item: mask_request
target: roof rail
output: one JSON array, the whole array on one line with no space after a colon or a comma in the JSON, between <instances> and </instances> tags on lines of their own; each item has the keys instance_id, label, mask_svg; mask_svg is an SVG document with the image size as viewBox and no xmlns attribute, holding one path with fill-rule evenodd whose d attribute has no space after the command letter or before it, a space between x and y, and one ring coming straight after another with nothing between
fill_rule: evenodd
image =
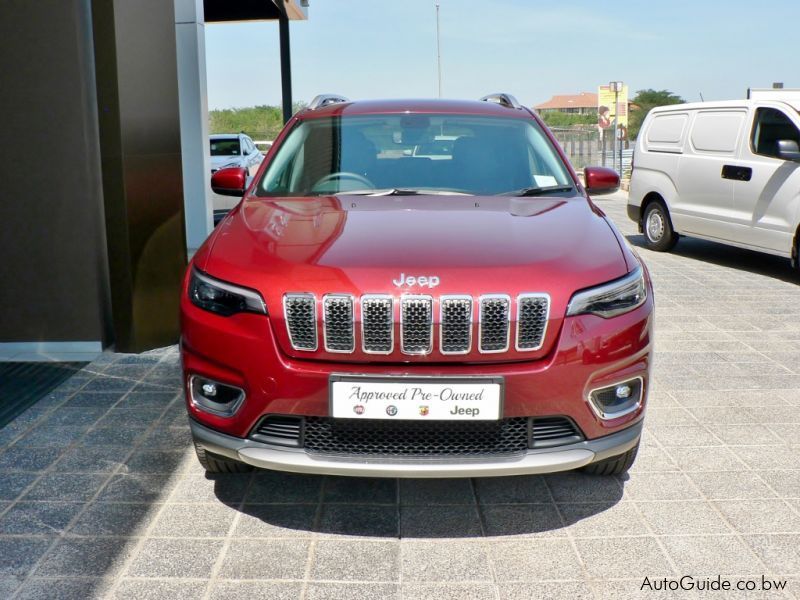
<instances>
[{"instance_id":1,"label":"roof rail","mask_svg":"<svg viewBox=\"0 0 800 600\"><path fill-rule=\"evenodd\" d=\"M315 110L327 106L331 104L347 102L350 100L343 96L336 94L320 94L313 98L309 105L307 107L308 110Z\"/></svg>"},{"instance_id":2,"label":"roof rail","mask_svg":"<svg viewBox=\"0 0 800 600\"><path fill-rule=\"evenodd\" d=\"M524 108L522 106L513 95L505 93L493 93L480 98L480 101L485 101L495 103L508 108L520 109Z\"/></svg>"}]
</instances>

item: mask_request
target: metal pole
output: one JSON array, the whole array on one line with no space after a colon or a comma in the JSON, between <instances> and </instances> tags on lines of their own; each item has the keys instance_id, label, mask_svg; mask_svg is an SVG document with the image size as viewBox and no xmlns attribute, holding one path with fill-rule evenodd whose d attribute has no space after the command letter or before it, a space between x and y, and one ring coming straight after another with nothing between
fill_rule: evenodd
<instances>
[{"instance_id":1,"label":"metal pole","mask_svg":"<svg viewBox=\"0 0 800 600\"><path fill-rule=\"evenodd\" d=\"M601 164L604 168L606 165L606 155L607 139L606 141L607 136L606 134L607 128L605 129L601 129L600 133L601 143Z\"/></svg>"},{"instance_id":2,"label":"metal pole","mask_svg":"<svg viewBox=\"0 0 800 600\"><path fill-rule=\"evenodd\" d=\"M619 120L619 109L618 96L619 94L618 87L615 83L615 114L613 130L613 158L612 165L616 170L617 164L617 159L616 155L617 147L618 124ZM621 170L621 165L618 171L619 173Z\"/></svg>"},{"instance_id":3,"label":"metal pole","mask_svg":"<svg viewBox=\"0 0 800 600\"><path fill-rule=\"evenodd\" d=\"M289 25L289 18L282 10L279 19L279 27L280 49L282 101L283 121L285 123L289 121L293 112L291 72L290 46Z\"/></svg>"},{"instance_id":4,"label":"metal pole","mask_svg":"<svg viewBox=\"0 0 800 600\"><path fill-rule=\"evenodd\" d=\"M442 85L441 62L440 30L440 21L439 17L440 9L440 3L435 3L436 13L436 30L437 52L437 65L438 87L437 86L438 97L442 98Z\"/></svg>"}]
</instances>

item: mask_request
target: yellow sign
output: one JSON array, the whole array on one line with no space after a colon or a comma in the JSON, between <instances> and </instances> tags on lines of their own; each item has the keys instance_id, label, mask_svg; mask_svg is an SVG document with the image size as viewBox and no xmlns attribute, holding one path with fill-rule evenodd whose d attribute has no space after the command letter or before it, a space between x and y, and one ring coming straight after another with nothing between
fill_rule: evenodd
<instances>
[{"instance_id":1,"label":"yellow sign","mask_svg":"<svg viewBox=\"0 0 800 600\"><path fill-rule=\"evenodd\" d=\"M619 111L619 117L618 122L627 132L628 120L628 85L623 85L621 91L617 94L611 89L609 85L603 85L598 87L598 126L604 130L613 127L618 107Z\"/></svg>"}]
</instances>

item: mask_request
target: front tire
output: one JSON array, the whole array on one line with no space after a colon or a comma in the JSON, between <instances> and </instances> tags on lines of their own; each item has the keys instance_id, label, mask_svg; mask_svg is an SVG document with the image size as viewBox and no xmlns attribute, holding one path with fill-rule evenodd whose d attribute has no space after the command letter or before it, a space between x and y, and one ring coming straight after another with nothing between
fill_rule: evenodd
<instances>
[{"instance_id":1,"label":"front tire","mask_svg":"<svg viewBox=\"0 0 800 600\"><path fill-rule=\"evenodd\" d=\"M642 226L647 248L655 251L664 252L671 250L677 242L678 238L677 234L674 232L668 211L664 205L660 202L652 202L647 207L644 214Z\"/></svg>"},{"instance_id":2,"label":"front tire","mask_svg":"<svg viewBox=\"0 0 800 600\"><path fill-rule=\"evenodd\" d=\"M195 450L198 460L207 473L246 473L252 471L253 467L244 463L209 453L195 442L194 444Z\"/></svg>"},{"instance_id":3,"label":"front tire","mask_svg":"<svg viewBox=\"0 0 800 600\"><path fill-rule=\"evenodd\" d=\"M623 454L611 457L588 465L583 467L583 471L589 474L605 476L620 475L625 473L630 469L634 462L639 448L639 441L635 446Z\"/></svg>"}]
</instances>

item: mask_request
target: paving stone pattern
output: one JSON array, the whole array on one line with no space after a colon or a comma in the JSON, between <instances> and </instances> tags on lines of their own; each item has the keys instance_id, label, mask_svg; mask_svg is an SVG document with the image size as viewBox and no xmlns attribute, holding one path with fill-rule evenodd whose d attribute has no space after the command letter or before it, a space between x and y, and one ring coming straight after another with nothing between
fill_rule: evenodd
<instances>
[{"instance_id":1,"label":"paving stone pattern","mask_svg":"<svg viewBox=\"0 0 800 600\"><path fill-rule=\"evenodd\" d=\"M177 349L171 348L138 355L104 354L0 431L0 598L165 598L376 599L689 598L800 598L800 285L785 260L701 241L683 240L671 255L639 251L651 270L657 295L654 381L640 456L629 476L598 479L574 473L499 479L451 480L383 480L304 476L268 472L206 477L194 458L180 392ZM787 579L784 592L716 593L639 591L643 580L679 576ZM598 201L636 247L643 242L624 214L624 196Z\"/></svg>"}]
</instances>

